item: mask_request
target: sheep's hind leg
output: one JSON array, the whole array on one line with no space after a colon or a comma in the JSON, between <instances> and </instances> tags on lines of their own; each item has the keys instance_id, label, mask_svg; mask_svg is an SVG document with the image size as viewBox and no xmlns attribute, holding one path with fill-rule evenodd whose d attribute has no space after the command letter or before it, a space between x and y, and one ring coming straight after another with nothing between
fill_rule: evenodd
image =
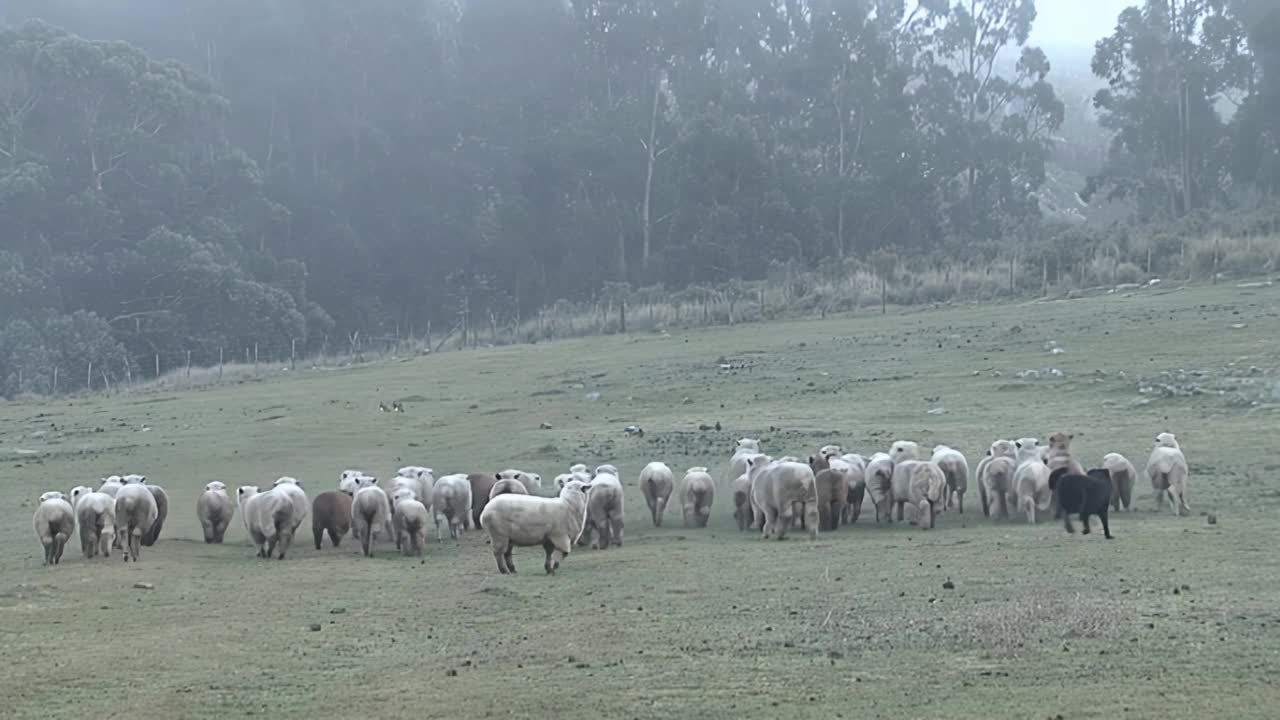
<instances>
[{"instance_id":1,"label":"sheep's hind leg","mask_svg":"<svg viewBox=\"0 0 1280 720\"><path fill-rule=\"evenodd\" d=\"M1082 511L1079 515L1079 519L1083 526L1082 530L1082 534L1087 535L1091 533L1089 518L1089 513Z\"/></svg>"},{"instance_id":2,"label":"sheep's hind leg","mask_svg":"<svg viewBox=\"0 0 1280 720\"><path fill-rule=\"evenodd\" d=\"M512 574L516 574L517 572L513 562L513 549L514 545L508 540L503 556L507 570Z\"/></svg>"},{"instance_id":3,"label":"sheep's hind leg","mask_svg":"<svg viewBox=\"0 0 1280 720\"><path fill-rule=\"evenodd\" d=\"M546 556L544 564L544 568L547 575L553 575L555 568L552 562L553 554L555 551L555 545L548 539L543 542L543 546Z\"/></svg>"},{"instance_id":4,"label":"sheep's hind leg","mask_svg":"<svg viewBox=\"0 0 1280 720\"><path fill-rule=\"evenodd\" d=\"M1104 537L1109 540L1114 538L1109 529L1108 513L1105 507L1099 515L1104 531Z\"/></svg>"}]
</instances>

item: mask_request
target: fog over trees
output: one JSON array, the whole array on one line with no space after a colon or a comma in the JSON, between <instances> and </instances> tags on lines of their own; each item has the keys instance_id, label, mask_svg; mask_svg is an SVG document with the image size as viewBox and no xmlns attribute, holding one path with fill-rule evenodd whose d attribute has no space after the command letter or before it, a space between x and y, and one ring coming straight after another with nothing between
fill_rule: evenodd
<instances>
[{"instance_id":1,"label":"fog over trees","mask_svg":"<svg viewBox=\"0 0 1280 720\"><path fill-rule=\"evenodd\" d=\"M1037 14L1029 0L517 0L7 0L0 8L0 395L85 389L186 364L241 359L249 347L274 359L360 349L363 337L509 342L553 336L544 314L588 307L602 329L619 329L623 307L664 302L702 307L690 321L743 315L736 302L767 315L764 282L783 283L783 300L802 309L834 305L820 278L877 277L873 301L924 302L1167 275L1205 277L1274 269L1280 225L1280 5L1273 0L1145 0L1119 14L1110 35L1044 51L1029 42Z\"/></svg>"}]
</instances>

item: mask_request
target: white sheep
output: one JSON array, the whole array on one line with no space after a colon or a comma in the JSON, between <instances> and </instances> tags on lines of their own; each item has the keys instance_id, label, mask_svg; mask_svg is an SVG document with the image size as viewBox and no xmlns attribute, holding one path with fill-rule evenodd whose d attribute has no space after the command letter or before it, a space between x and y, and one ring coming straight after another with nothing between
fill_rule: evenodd
<instances>
[{"instance_id":1,"label":"white sheep","mask_svg":"<svg viewBox=\"0 0 1280 720\"><path fill-rule=\"evenodd\" d=\"M62 492L50 491L42 494L33 516L33 529L44 550L44 565L59 564L67 541L75 530L75 511Z\"/></svg>"},{"instance_id":2,"label":"white sheep","mask_svg":"<svg viewBox=\"0 0 1280 720\"><path fill-rule=\"evenodd\" d=\"M761 454L760 443L757 439L749 438L740 438L731 457L727 477L735 479L747 473L748 465L747 461L750 456Z\"/></svg>"},{"instance_id":3,"label":"white sheep","mask_svg":"<svg viewBox=\"0 0 1280 720\"><path fill-rule=\"evenodd\" d=\"M904 506L910 504L915 511L915 519L912 521L923 529L935 528L936 518L945 508L946 476L940 467L932 461L905 460L895 463L891 483L893 501L897 509L897 519L900 523L904 518Z\"/></svg>"},{"instance_id":4,"label":"white sheep","mask_svg":"<svg viewBox=\"0 0 1280 720\"><path fill-rule=\"evenodd\" d=\"M114 498L116 494L122 485L120 476L116 475L112 475L101 479L98 491L108 495Z\"/></svg>"},{"instance_id":5,"label":"white sheep","mask_svg":"<svg viewBox=\"0 0 1280 720\"><path fill-rule=\"evenodd\" d=\"M1048 512L1052 502L1052 492L1049 486L1050 471L1046 463L1046 447L1039 446L1037 438L1022 438L1015 442L1018 451L1017 466L1014 476L1014 491L1016 495L1016 506L1020 512L1025 513L1029 523L1036 523L1037 512Z\"/></svg>"},{"instance_id":6,"label":"white sheep","mask_svg":"<svg viewBox=\"0 0 1280 720\"><path fill-rule=\"evenodd\" d=\"M481 523L490 535L492 550L501 574L516 573L511 554L514 547L542 546L547 554L544 567L547 574L554 574L563 559L570 553L574 542L584 530L588 499L587 494L588 486L571 477L561 489L558 498L546 498L532 495L504 494L490 501L481 514Z\"/></svg>"},{"instance_id":7,"label":"white sheep","mask_svg":"<svg viewBox=\"0 0 1280 720\"><path fill-rule=\"evenodd\" d=\"M805 523L811 540L816 539L819 524L815 475L809 465L791 460L770 461L767 455L754 455L748 461L753 509L764 518L761 523L762 538L783 540L794 520L794 509L798 504L805 508Z\"/></svg>"},{"instance_id":8,"label":"white sheep","mask_svg":"<svg viewBox=\"0 0 1280 720\"><path fill-rule=\"evenodd\" d=\"M363 475L355 478L357 489L352 500L352 534L361 544L362 553L367 557L372 557L377 535L389 528L391 522L389 517L390 509L389 499L382 488L378 486L378 479L371 476Z\"/></svg>"},{"instance_id":9,"label":"white sheep","mask_svg":"<svg viewBox=\"0 0 1280 720\"><path fill-rule=\"evenodd\" d=\"M847 497L839 523L846 525L855 523L860 516L867 489L866 476L867 460L858 454L847 453L838 457L831 458L830 463L831 468L840 472L844 475L847 487Z\"/></svg>"},{"instance_id":10,"label":"white sheep","mask_svg":"<svg viewBox=\"0 0 1280 720\"><path fill-rule=\"evenodd\" d=\"M115 498L105 493L94 491L86 486L77 486L71 490L71 503L75 511L77 523L79 527L82 551L87 559L92 559L99 552L105 557L109 557L115 533Z\"/></svg>"},{"instance_id":11,"label":"white sheep","mask_svg":"<svg viewBox=\"0 0 1280 720\"><path fill-rule=\"evenodd\" d=\"M740 532L752 526L753 514L750 497L751 483L749 475L744 473L734 480L731 487L733 498L734 517Z\"/></svg>"},{"instance_id":12,"label":"white sheep","mask_svg":"<svg viewBox=\"0 0 1280 720\"><path fill-rule=\"evenodd\" d=\"M974 476L977 482L979 495L984 516L989 518L992 505L997 504L997 498L991 496L987 487L989 483L986 479L987 467L993 458L1002 456L1012 459L1016 458L1016 447L1012 441L997 439L990 446L974 470ZM1008 482L1012 482L1011 476Z\"/></svg>"},{"instance_id":13,"label":"white sheep","mask_svg":"<svg viewBox=\"0 0 1280 720\"><path fill-rule=\"evenodd\" d=\"M1184 454L1174 434L1165 431L1156 436L1156 442L1146 466L1146 472L1156 493L1157 506L1162 507L1166 494L1170 502L1173 512L1178 516L1191 511L1186 493L1189 470Z\"/></svg>"},{"instance_id":14,"label":"white sheep","mask_svg":"<svg viewBox=\"0 0 1280 720\"><path fill-rule=\"evenodd\" d=\"M586 523L577 544L585 544L594 537L592 548L607 549L613 542L620 548L623 543L624 517L624 495L622 485L616 474L609 471L617 469L611 465L603 465L597 468L597 472L589 487Z\"/></svg>"},{"instance_id":15,"label":"white sheep","mask_svg":"<svg viewBox=\"0 0 1280 720\"><path fill-rule=\"evenodd\" d=\"M617 478L621 477L618 468L612 464L603 464L596 467L593 476L597 476L603 474L609 474Z\"/></svg>"},{"instance_id":16,"label":"white sheep","mask_svg":"<svg viewBox=\"0 0 1280 720\"><path fill-rule=\"evenodd\" d=\"M946 445L934 446L931 460L943 471L946 481L946 507L957 506L959 514L963 514L963 498L967 489L969 473L969 467L966 458L961 452Z\"/></svg>"},{"instance_id":17,"label":"white sheep","mask_svg":"<svg viewBox=\"0 0 1280 720\"><path fill-rule=\"evenodd\" d=\"M655 461L647 464L642 470L639 476L639 483L643 497L650 511L653 524L656 528L661 526L663 514L674 488L674 477L670 468L664 463Z\"/></svg>"},{"instance_id":18,"label":"white sheep","mask_svg":"<svg viewBox=\"0 0 1280 720\"><path fill-rule=\"evenodd\" d=\"M198 497L196 507L197 517L202 527L205 543L222 543L227 528L235 511L235 506L231 502L227 494L225 483L214 481L206 484L204 492Z\"/></svg>"},{"instance_id":19,"label":"white sheep","mask_svg":"<svg viewBox=\"0 0 1280 720\"><path fill-rule=\"evenodd\" d=\"M444 515L451 539L457 541L467 525L467 519L473 505L472 489L466 474L449 474L438 479L433 490L433 505L432 509L438 542L442 541L442 533L440 525L440 516Z\"/></svg>"},{"instance_id":20,"label":"white sheep","mask_svg":"<svg viewBox=\"0 0 1280 720\"><path fill-rule=\"evenodd\" d=\"M681 484L681 495L684 523L685 527L706 527L710 514L715 494L715 484L706 467L699 466L689 468Z\"/></svg>"},{"instance_id":21,"label":"white sheep","mask_svg":"<svg viewBox=\"0 0 1280 720\"><path fill-rule=\"evenodd\" d=\"M895 464L908 460L921 460L923 459L919 445L914 441L898 440L892 444L888 453Z\"/></svg>"},{"instance_id":22,"label":"white sheep","mask_svg":"<svg viewBox=\"0 0 1280 720\"><path fill-rule=\"evenodd\" d=\"M400 468L397 472L397 476L403 478L411 478L417 481L416 499L427 507L431 508L435 478L433 469L425 466L408 466Z\"/></svg>"},{"instance_id":23,"label":"white sheep","mask_svg":"<svg viewBox=\"0 0 1280 720\"><path fill-rule=\"evenodd\" d=\"M116 536L126 551L123 556L125 560L138 561L143 537L157 520L158 510L155 496L144 483L145 479L138 476L126 476L123 485L117 492L115 499Z\"/></svg>"},{"instance_id":24,"label":"white sheep","mask_svg":"<svg viewBox=\"0 0 1280 720\"><path fill-rule=\"evenodd\" d=\"M1112 483L1112 491L1110 503L1113 510L1118 511L1122 509L1129 511L1133 509L1132 502L1132 491L1137 478L1135 466L1123 455L1118 453L1107 453L1102 460L1102 467L1109 472Z\"/></svg>"},{"instance_id":25,"label":"white sheep","mask_svg":"<svg viewBox=\"0 0 1280 720\"><path fill-rule=\"evenodd\" d=\"M499 495L512 493L526 495L531 494L527 486L519 480L514 478L504 478L496 481L489 491L488 499L491 500Z\"/></svg>"},{"instance_id":26,"label":"white sheep","mask_svg":"<svg viewBox=\"0 0 1280 720\"><path fill-rule=\"evenodd\" d=\"M293 496L277 487L261 492L258 486L240 486L237 491L251 540L257 549L257 558L269 559L274 555L283 560L292 541L294 530L298 525L294 522L295 506Z\"/></svg>"},{"instance_id":27,"label":"white sheep","mask_svg":"<svg viewBox=\"0 0 1280 720\"><path fill-rule=\"evenodd\" d=\"M891 523L891 517L893 501L892 480L895 464L889 453L877 452L868 459L864 473L867 493L870 497L876 510L876 522L886 521Z\"/></svg>"},{"instance_id":28,"label":"white sheep","mask_svg":"<svg viewBox=\"0 0 1280 720\"><path fill-rule=\"evenodd\" d=\"M416 555L420 557L422 554L429 514L425 505L416 499L416 495L412 490L400 489L393 494L394 525L398 536L398 546L405 555Z\"/></svg>"},{"instance_id":29,"label":"white sheep","mask_svg":"<svg viewBox=\"0 0 1280 720\"><path fill-rule=\"evenodd\" d=\"M539 474L516 469L507 469L497 473L497 479L500 483L503 480L514 480L520 482L524 487L528 494L536 494L542 487L542 479Z\"/></svg>"},{"instance_id":30,"label":"white sheep","mask_svg":"<svg viewBox=\"0 0 1280 720\"><path fill-rule=\"evenodd\" d=\"M289 496L294 505L293 522L293 529L295 533L307 516L310 502L303 488L296 478L285 476L274 481L273 488Z\"/></svg>"}]
</instances>

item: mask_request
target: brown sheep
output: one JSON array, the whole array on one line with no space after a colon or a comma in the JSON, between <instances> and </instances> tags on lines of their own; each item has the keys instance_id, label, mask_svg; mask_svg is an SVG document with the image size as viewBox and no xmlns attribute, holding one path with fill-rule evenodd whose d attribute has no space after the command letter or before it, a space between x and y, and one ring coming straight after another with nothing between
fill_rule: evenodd
<instances>
[{"instance_id":1,"label":"brown sheep","mask_svg":"<svg viewBox=\"0 0 1280 720\"><path fill-rule=\"evenodd\" d=\"M824 451L815 456L810 456L809 464L814 473L817 496L817 507L819 522L819 530L830 531L837 528L849 499L849 489L845 473L830 467L830 456Z\"/></svg>"},{"instance_id":2,"label":"brown sheep","mask_svg":"<svg viewBox=\"0 0 1280 720\"><path fill-rule=\"evenodd\" d=\"M153 496L156 504L157 512L156 520L144 534L141 540L142 546L152 547L158 539L163 525L167 517L168 503L168 497L163 487L147 484L146 486Z\"/></svg>"},{"instance_id":3,"label":"brown sheep","mask_svg":"<svg viewBox=\"0 0 1280 720\"><path fill-rule=\"evenodd\" d=\"M464 516L464 529L480 528L480 516L490 497L490 492L495 484L502 478L498 473L487 474L483 473L471 473L465 478L471 487L471 495L472 501L471 514Z\"/></svg>"},{"instance_id":4,"label":"brown sheep","mask_svg":"<svg viewBox=\"0 0 1280 720\"><path fill-rule=\"evenodd\" d=\"M312 524L314 543L317 550L321 549L323 535L327 533L334 548L339 547L342 539L350 531L352 524L352 495L341 490L321 492L312 501Z\"/></svg>"}]
</instances>

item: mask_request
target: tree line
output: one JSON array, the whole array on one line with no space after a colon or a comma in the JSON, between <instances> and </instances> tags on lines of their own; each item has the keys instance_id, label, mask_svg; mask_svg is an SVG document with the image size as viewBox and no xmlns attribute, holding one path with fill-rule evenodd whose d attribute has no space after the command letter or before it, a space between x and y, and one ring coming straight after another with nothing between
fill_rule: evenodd
<instances>
[{"instance_id":1,"label":"tree line","mask_svg":"<svg viewBox=\"0 0 1280 720\"><path fill-rule=\"evenodd\" d=\"M107 5L89 0L10 0L0 12L0 276L0 394L46 390L59 367L73 391L91 362L113 379L150 357L167 366L215 361L221 349L262 345L274 358L345 344L356 333L402 336L501 322L517 325L558 302L605 298L622 303L633 287L708 287L763 279L778 262L813 268L832 261L876 270L889 256L923 263L984 262L1052 242L1082 253L1141 227L1275 207L1280 184L1280 13L1271 0L1146 0L1118 16L1115 33L1096 42L1091 79L1062 82L1049 54L1028 42L1036 14L1033 0L405 0L361 4L332 0L133 0Z\"/></svg>"}]
</instances>

